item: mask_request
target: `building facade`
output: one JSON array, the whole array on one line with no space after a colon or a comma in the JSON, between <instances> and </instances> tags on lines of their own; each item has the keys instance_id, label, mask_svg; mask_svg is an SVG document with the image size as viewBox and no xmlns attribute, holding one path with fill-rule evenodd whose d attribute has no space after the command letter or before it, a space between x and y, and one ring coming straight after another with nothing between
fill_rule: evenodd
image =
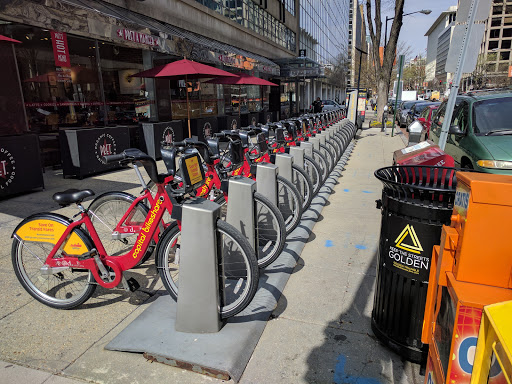
<instances>
[{"instance_id":1,"label":"building facade","mask_svg":"<svg viewBox=\"0 0 512 384\"><path fill-rule=\"evenodd\" d=\"M295 84L295 94L290 93L291 97L295 96L299 103L297 108L300 112L309 109L313 100L317 97L324 99L333 99L340 100L344 99L345 85L345 79L333 75L333 73L340 73L339 67L346 68L349 11L348 6L349 0L300 0L299 5L300 12L299 19L299 57L274 60L281 65L281 76Z\"/></svg>"},{"instance_id":2,"label":"building facade","mask_svg":"<svg viewBox=\"0 0 512 384\"><path fill-rule=\"evenodd\" d=\"M485 22L485 30L483 39L480 48L480 52L476 70L472 73L464 76L462 82L462 90L469 90L483 88L498 88L512 83L509 74L512 69L512 0L493 0L489 13L489 17Z\"/></svg>"},{"instance_id":3,"label":"building facade","mask_svg":"<svg viewBox=\"0 0 512 384\"><path fill-rule=\"evenodd\" d=\"M357 86L358 70L360 57L360 53L356 49L356 47L365 51L368 52L365 48L367 48L366 35L366 24L365 22L363 5L358 3L358 0L350 0L349 23L348 55L349 66L347 82L348 87L353 88Z\"/></svg>"},{"instance_id":4,"label":"building facade","mask_svg":"<svg viewBox=\"0 0 512 384\"><path fill-rule=\"evenodd\" d=\"M323 1L307 0L91 0L16 0L0 4L0 34L19 40L21 44L7 44L0 46L4 65L10 69L2 74L3 80L17 88L16 97L12 97L12 88L4 88L0 107L14 116L8 124L1 125L0 136L24 133L53 134L70 127L87 127L175 120L187 118L187 93L192 119L244 113L254 113L265 110L276 112L276 118L284 118L299 111L297 101L302 101L302 109L308 107L313 97L332 98L344 92L344 84L333 86L326 74L347 51L348 0ZM208 84L199 80L187 84L183 81L131 77L134 73L183 58L194 60L232 72L245 72L277 83L279 87L242 86L237 87ZM305 59L298 59L300 48L306 51Z\"/></svg>"},{"instance_id":5,"label":"building facade","mask_svg":"<svg viewBox=\"0 0 512 384\"><path fill-rule=\"evenodd\" d=\"M425 34L428 39L427 44L427 50L425 70L425 81L435 85L437 89L445 89L447 82L447 78L451 78L451 75L445 72L445 65L455 22L457 6L450 6L447 10L442 12Z\"/></svg>"}]
</instances>

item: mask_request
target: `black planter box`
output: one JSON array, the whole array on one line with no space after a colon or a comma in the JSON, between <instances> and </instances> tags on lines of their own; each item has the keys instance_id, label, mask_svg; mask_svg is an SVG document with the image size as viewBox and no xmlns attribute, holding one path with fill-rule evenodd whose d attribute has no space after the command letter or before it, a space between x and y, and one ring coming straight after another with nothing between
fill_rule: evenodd
<instances>
[{"instance_id":1,"label":"black planter box","mask_svg":"<svg viewBox=\"0 0 512 384\"><path fill-rule=\"evenodd\" d=\"M243 114L240 117L240 121L241 127L246 127L250 125L255 125L261 121L259 121L260 119L259 112L251 112L253 113Z\"/></svg>"},{"instance_id":2,"label":"black planter box","mask_svg":"<svg viewBox=\"0 0 512 384\"><path fill-rule=\"evenodd\" d=\"M259 113L260 115L260 121L262 124L266 124L276 122L278 121L277 114L277 112L276 111L270 112L272 111L263 111Z\"/></svg>"},{"instance_id":3,"label":"black planter box","mask_svg":"<svg viewBox=\"0 0 512 384\"><path fill-rule=\"evenodd\" d=\"M155 159L161 159L160 149L161 143L163 141L169 143L182 140L186 137L184 131L186 124L181 120L174 120L169 122L149 123L142 123L140 127L140 149Z\"/></svg>"},{"instance_id":4,"label":"black planter box","mask_svg":"<svg viewBox=\"0 0 512 384\"><path fill-rule=\"evenodd\" d=\"M126 126L118 126L116 127L92 128L76 128L61 130L60 137L61 157L64 177L77 177L81 179L86 176L119 168L121 167L118 162L105 164L101 158L105 155L120 153L124 150L130 147L130 127Z\"/></svg>"},{"instance_id":5,"label":"black planter box","mask_svg":"<svg viewBox=\"0 0 512 384\"><path fill-rule=\"evenodd\" d=\"M213 134L219 132L218 127L218 121L217 117L204 117L206 118L192 119L191 122L191 131L192 135L197 137L199 141L205 142L207 138L211 138Z\"/></svg>"},{"instance_id":6,"label":"black planter box","mask_svg":"<svg viewBox=\"0 0 512 384\"><path fill-rule=\"evenodd\" d=\"M44 188L44 183L43 179L38 137L34 134L25 134L27 135L9 136L0 137L0 199L12 195L30 191L37 188Z\"/></svg>"},{"instance_id":7,"label":"black planter box","mask_svg":"<svg viewBox=\"0 0 512 384\"><path fill-rule=\"evenodd\" d=\"M229 116L218 116L218 128L219 132L223 130L239 129L241 126L240 121L240 117L237 115L233 115Z\"/></svg>"}]
</instances>

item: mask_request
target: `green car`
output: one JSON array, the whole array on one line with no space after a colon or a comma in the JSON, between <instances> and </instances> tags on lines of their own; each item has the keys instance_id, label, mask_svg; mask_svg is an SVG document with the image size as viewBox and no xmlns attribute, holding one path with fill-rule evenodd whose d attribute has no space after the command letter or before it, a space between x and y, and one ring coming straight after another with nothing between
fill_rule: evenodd
<instances>
[{"instance_id":1,"label":"green car","mask_svg":"<svg viewBox=\"0 0 512 384\"><path fill-rule=\"evenodd\" d=\"M512 91L492 91L461 95L457 98L445 148L445 152L454 158L457 166L473 169L482 172L498 174L512 175ZM446 111L446 101L439 108L431 123L430 138L438 145L442 126Z\"/></svg>"}]
</instances>

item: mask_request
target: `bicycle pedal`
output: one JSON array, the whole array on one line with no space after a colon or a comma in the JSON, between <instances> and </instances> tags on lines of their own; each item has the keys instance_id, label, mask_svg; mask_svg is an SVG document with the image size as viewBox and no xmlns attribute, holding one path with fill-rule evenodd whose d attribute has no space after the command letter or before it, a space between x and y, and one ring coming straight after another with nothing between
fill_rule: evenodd
<instances>
[{"instance_id":1,"label":"bicycle pedal","mask_svg":"<svg viewBox=\"0 0 512 384\"><path fill-rule=\"evenodd\" d=\"M127 280L128 289L132 292L134 292L140 288L140 284L132 277Z\"/></svg>"}]
</instances>

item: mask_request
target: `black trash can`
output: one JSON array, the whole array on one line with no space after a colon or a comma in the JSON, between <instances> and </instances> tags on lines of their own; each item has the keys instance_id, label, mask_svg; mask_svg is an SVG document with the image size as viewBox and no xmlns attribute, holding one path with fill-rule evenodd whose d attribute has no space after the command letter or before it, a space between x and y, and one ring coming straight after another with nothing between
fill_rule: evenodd
<instances>
[{"instance_id":1,"label":"black trash can","mask_svg":"<svg viewBox=\"0 0 512 384\"><path fill-rule=\"evenodd\" d=\"M456 186L456 169L444 167L418 166L393 166L376 170L375 175L384 185L382 192L382 200L377 200L377 206L382 212L381 233L379 243L376 284L371 324L374 334L389 347L407 360L417 363L425 363L429 345L421 343L421 335L433 246L439 244L443 224L449 224L452 213Z\"/></svg>"}]
</instances>

